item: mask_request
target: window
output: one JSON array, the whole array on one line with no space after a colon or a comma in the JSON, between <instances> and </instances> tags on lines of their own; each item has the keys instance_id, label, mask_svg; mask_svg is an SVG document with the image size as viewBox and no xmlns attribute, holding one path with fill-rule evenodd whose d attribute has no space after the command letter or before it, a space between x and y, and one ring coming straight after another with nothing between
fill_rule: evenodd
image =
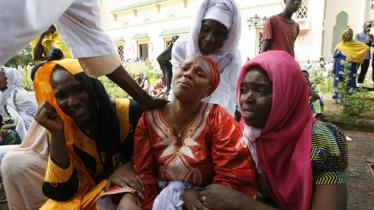
<instances>
[{"instance_id":1,"label":"window","mask_svg":"<svg viewBox=\"0 0 374 210\"><path fill-rule=\"evenodd\" d=\"M117 47L117 51L119 56L122 61L124 61L124 46L122 45L118 46Z\"/></svg>"},{"instance_id":2,"label":"window","mask_svg":"<svg viewBox=\"0 0 374 210\"><path fill-rule=\"evenodd\" d=\"M302 0L299 10L296 13L296 19L304 19L308 18L308 1L310 0Z\"/></svg>"},{"instance_id":3,"label":"window","mask_svg":"<svg viewBox=\"0 0 374 210\"><path fill-rule=\"evenodd\" d=\"M146 43L144 44L139 44L138 46L139 54L139 58L143 58L145 61L148 57L148 44Z\"/></svg>"},{"instance_id":4,"label":"window","mask_svg":"<svg viewBox=\"0 0 374 210\"><path fill-rule=\"evenodd\" d=\"M258 32L257 33L257 52L259 55L261 51L263 46L263 32L262 30Z\"/></svg>"}]
</instances>

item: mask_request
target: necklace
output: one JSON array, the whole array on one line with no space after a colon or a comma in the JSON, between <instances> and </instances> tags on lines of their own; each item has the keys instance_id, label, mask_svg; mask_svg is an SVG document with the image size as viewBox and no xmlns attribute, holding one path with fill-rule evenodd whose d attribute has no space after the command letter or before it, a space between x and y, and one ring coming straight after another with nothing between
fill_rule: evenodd
<instances>
[{"instance_id":1,"label":"necklace","mask_svg":"<svg viewBox=\"0 0 374 210\"><path fill-rule=\"evenodd\" d=\"M182 127L183 128L177 128L173 127L177 132L177 138L179 139L181 138L183 133L186 128L192 121L194 119L197 112L200 108L200 103L198 107L196 110L197 110L190 118ZM173 109L173 103L172 103L170 108L169 111L170 121L173 122L174 122L174 117L175 117Z\"/></svg>"}]
</instances>

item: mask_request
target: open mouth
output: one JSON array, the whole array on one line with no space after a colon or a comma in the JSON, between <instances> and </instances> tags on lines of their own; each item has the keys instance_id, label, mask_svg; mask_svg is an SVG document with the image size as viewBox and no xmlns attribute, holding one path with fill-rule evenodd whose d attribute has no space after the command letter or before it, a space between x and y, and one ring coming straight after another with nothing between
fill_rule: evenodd
<instances>
[{"instance_id":1,"label":"open mouth","mask_svg":"<svg viewBox=\"0 0 374 210\"><path fill-rule=\"evenodd\" d=\"M81 107L72 111L73 116L78 117L82 117L86 115L87 114L86 109L84 106L82 107Z\"/></svg>"}]
</instances>

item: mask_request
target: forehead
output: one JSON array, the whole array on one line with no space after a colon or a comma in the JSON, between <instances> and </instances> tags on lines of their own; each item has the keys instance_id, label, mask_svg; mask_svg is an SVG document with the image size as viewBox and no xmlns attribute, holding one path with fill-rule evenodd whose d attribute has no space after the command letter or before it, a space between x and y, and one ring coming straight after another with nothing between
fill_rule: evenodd
<instances>
[{"instance_id":1,"label":"forehead","mask_svg":"<svg viewBox=\"0 0 374 210\"><path fill-rule=\"evenodd\" d=\"M212 28L217 30L228 31L224 24L223 24L220 22L216 20L210 19L206 19L202 21L202 26L207 26L212 27Z\"/></svg>"},{"instance_id":2,"label":"forehead","mask_svg":"<svg viewBox=\"0 0 374 210\"><path fill-rule=\"evenodd\" d=\"M251 67L249 71L246 74L242 82L243 83L252 83L266 85L270 85L272 84L270 80L265 71L258 67Z\"/></svg>"},{"instance_id":3,"label":"forehead","mask_svg":"<svg viewBox=\"0 0 374 210\"><path fill-rule=\"evenodd\" d=\"M204 70L211 71L211 67L210 66L203 58L196 56L192 57L190 57L184 60L182 64L180 65L185 66L190 65L194 64L194 65L199 67Z\"/></svg>"},{"instance_id":4,"label":"forehead","mask_svg":"<svg viewBox=\"0 0 374 210\"><path fill-rule=\"evenodd\" d=\"M51 84L54 89L67 88L71 86L78 85L80 85L80 82L70 73L63 68L57 68L52 72L51 79Z\"/></svg>"}]
</instances>

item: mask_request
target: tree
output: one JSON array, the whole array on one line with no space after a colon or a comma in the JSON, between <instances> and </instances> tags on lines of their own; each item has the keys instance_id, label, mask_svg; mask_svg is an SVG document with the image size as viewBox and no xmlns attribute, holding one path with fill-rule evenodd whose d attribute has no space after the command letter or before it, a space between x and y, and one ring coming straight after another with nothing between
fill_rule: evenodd
<instances>
[{"instance_id":1,"label":"tree","mask_svg":"<svg viewBox=\"0 0 374 210\"><path fill-rule=\"evenodd\" d=\"M15 56L4 65L8 67L12 67L16 68L19 66L26 66L31 63L33 63L33 60L31 54L31 47L29 46L23 49Z\"/></svg>"}]
</instances>

